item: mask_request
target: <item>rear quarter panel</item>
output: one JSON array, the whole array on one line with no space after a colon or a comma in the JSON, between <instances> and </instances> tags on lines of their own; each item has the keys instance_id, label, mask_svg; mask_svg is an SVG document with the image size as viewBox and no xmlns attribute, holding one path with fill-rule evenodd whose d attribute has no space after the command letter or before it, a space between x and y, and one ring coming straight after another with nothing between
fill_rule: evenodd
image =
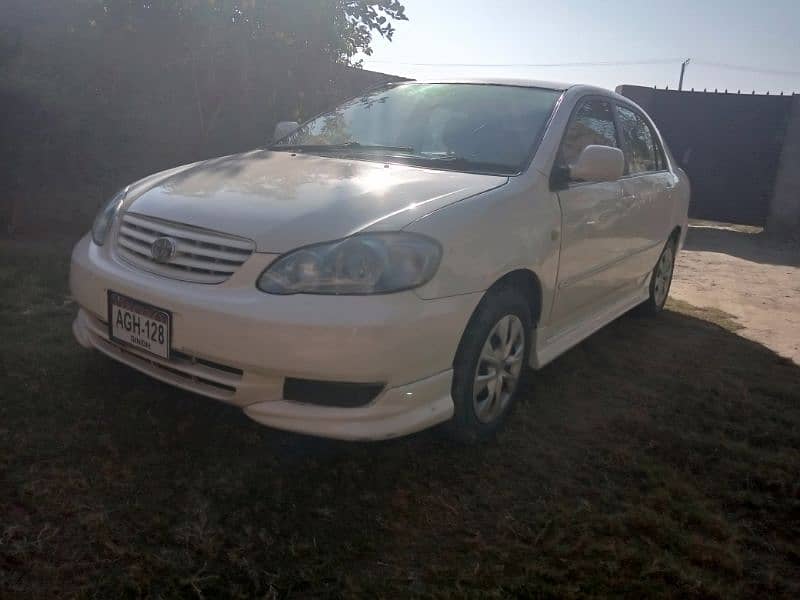
<instances>
[{"instance_id":1,"label":"rear quarter panel","mask_svg":"<svg viewBox=\"0 0 800 600\"><path fill-rule=\"evenodd\" d=\"M680 167L676 167L675 172L678 178L678 182L673 192L673 222L680 226L681 230L681 234L679 242L679 249L682 249L688 230L688 210L691 199L691 184L688 175Z\"/></svg>"}]
</instances>

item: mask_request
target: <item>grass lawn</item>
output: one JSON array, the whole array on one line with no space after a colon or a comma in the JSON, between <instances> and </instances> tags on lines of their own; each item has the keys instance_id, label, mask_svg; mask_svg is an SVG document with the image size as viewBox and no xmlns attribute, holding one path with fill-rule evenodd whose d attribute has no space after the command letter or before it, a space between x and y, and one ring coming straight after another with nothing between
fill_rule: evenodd
<instances>
[{"instance_id":1,"label":"grass lawn","mask_svg":"<svg viewBox=\"0 0 800 600\"><path fill-rule=\"evenodd\" d=\"M377 444L340 443L277 432L252 423L237 409L165 386L76 345L69 329L75 310L67 291L68 245L3 241L0 245L0 597L266 597L588 597L800 597L800 367L735 334L735 324L722 314L675 304L655 321L627 315L528 379L508 428L496 441L475 447L452 445L434 432Z\"/></svg>"}]
</instances>

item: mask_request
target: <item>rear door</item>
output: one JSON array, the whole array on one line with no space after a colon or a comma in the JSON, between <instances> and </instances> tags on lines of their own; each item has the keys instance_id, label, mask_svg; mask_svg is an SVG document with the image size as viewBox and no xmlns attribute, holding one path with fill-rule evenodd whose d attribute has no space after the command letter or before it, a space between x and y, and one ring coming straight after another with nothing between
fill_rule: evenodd
<instances>
[{"instance_id":1,"label":"rear door","mask_svg":"<svg viewBox=\"0 0 800 600\"><path fill-rule=\"evenodd\" d=\"M620 284L618 263L625 250L624 245L618 238L619 224L622 217L620 206L622 193L620 182L570 181L556 191L562 216L561 247L556 298L551 316L551 325L557 330L568 326L577 319L598 309ZM576 162L583 149L590 144L620 147L612 103L608 97L591 96L581 100L572 115L561 143L554 169L562 172Z\"/></svg>"},{"instance_id":2,"label":"rear door","mask_svg":"<svg viewBox=\"0 0 800 600\"><path fill-rule=\"evenodd\" d=\"M671 190L678 181L671 172L663 149L654 130L645 116L633 106L619 103L617 107L617 120L626 161L626 174L620 182L622 187L622 205L626 215L623 226L629 253L625 260L627 275L633 282L639 282L650 273L670 233L672 218L672 207Z\"/></svg>"}]
</instances>

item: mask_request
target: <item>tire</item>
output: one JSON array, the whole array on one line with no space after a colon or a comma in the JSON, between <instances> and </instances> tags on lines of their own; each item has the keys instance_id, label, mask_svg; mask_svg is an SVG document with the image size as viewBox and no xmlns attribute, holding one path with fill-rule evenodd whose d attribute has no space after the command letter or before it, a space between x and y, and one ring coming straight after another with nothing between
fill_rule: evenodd
<instances>
[{"instance_id":1,"label":"tire","mask_svg":"<svg viewBox=\"0 0 800 600\"><path fill-rule=\"evenodd\" d=\"M676 256L677 240L673 236L666 244L652 272L649 287L649 296L647 300L638 307L640 313L647 316L655 316L661 312L668 297L673 275Z\"/></svg>"},{"instance_id":2,"label":"tire","mask_svg":"<svg viewBox=\"0 0 800 600\"><path fill-rule=\"evenodd\" d=\"M532 330L530 309L524 295L511 288L498 288L487 293L472 316L459 345L454 362L452 393L455 411L452 420L445 425L446 432L453 438L461 442L472 443L494 436L504 424L518 393L520 380L527 364L531 346ZM500 364L501 368L499 375L496 365ZM503 341L501 335L507 335Z\"/></svg>"}]
</instances>

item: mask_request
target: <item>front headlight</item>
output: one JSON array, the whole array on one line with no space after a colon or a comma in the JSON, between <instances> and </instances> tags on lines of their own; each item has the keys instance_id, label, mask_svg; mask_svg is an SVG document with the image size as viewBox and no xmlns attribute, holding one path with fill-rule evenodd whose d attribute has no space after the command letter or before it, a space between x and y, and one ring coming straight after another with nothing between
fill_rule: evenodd
<instances>
[{"instance_id":1,"label":"front headlight","mask_svg":"<svg viewBox=\"0 0 800 600\"><path fill-rule=\"evenodd\" d=\"M299 294L361 295L389 293L418 287L430 280L438 268L442 253L440 245L432 239L416 234L401 232L388 233L358 234L343 240L300 248L278 259L263 272L256 283L259 289L270 294Z\"/></svg>"},{"instance_id":2,"label":"front headlight","mask_svg":"<svg viewBox=\"0 0 800 600\"><path fill-rule=\"evenodd\" d=\"M127 194L128 188L124 188L110 199L102 208L96 217L93 224L91 232L94 243L101 247L104 244L112 223Z\"/></svg>"}]
</instances>

